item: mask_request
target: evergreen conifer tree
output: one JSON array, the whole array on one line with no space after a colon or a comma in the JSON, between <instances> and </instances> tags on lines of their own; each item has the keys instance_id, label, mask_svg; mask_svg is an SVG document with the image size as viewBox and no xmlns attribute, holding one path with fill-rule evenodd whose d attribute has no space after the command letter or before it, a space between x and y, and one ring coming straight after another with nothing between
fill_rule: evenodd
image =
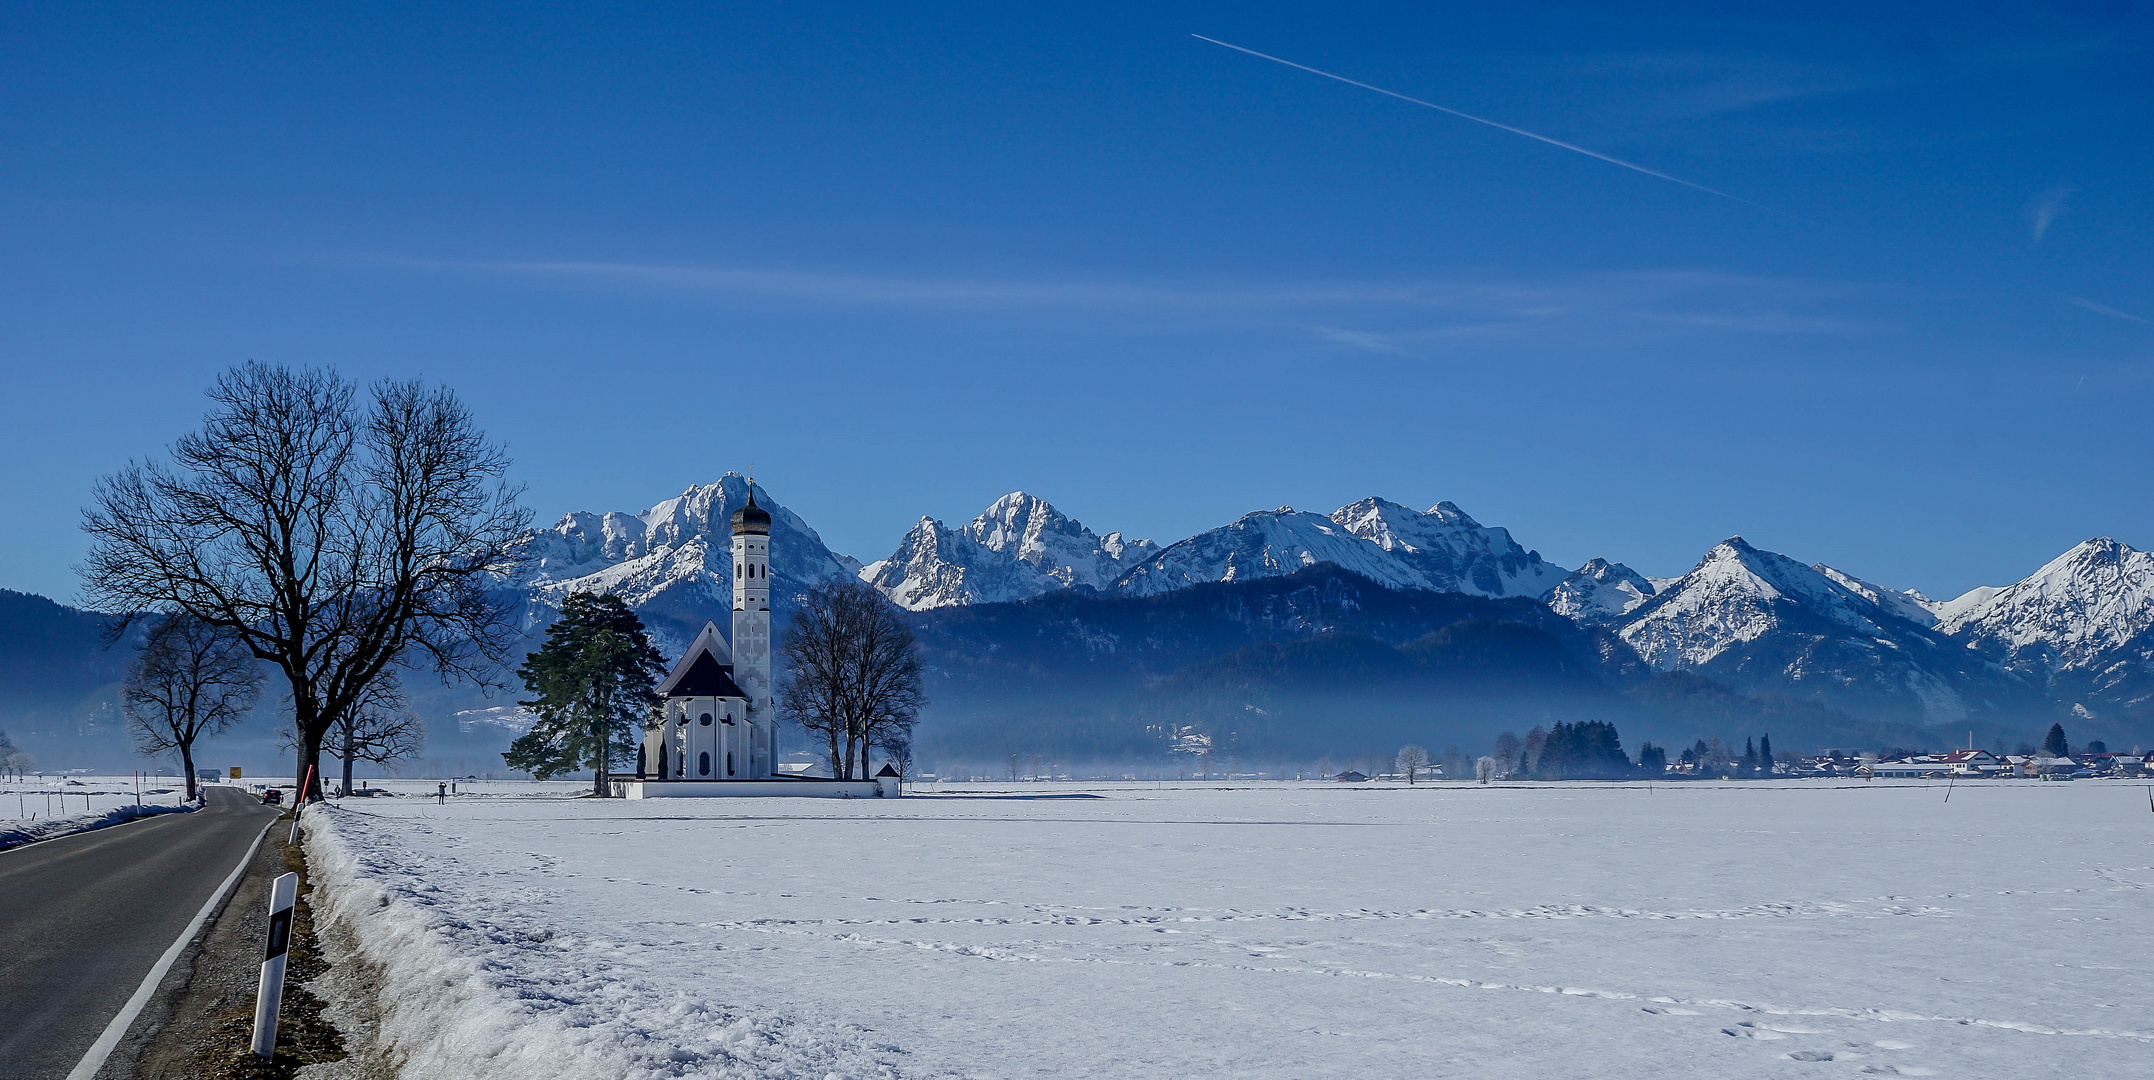
<instances>
[{"instance_id":1,"label":"evergreen conifer tree","mask_svg":"<svg viewBox=\"0 0 2154 1080\"><path fill-rule=\"evenodd\" d=\"M1772 748L1768 732L1760 738L1758 755L1760 768L1763 775L1768 776L1773 774L1774 769Z\"/></svg>"},{"instance_id":2,"label":"evergreen conifer tree","mask_svg":"<svg viewBox=\"0 0 2154 1080\"><path fill-rule=\"evenodd\" d=\"M1746 775L1753 775L1757 772L1758 764L1757 752L1754 740L1746 737L1746 744L1740 768L1742 773Z\"/></svg>"},{"instance_id":3,"label":"evergreen conifer tree","mask_svg":"<svg viewBox=\"0 0 2154 1080\"><path fill-rule=\"evenodd\" d=\"M1650 779L1663 776L1667 770L1667 754L1665 748L1646 742L1641 745L1638 764L1638 771Z\"/></svg>"},{"instance_id":4,"label":"evergreen conifer tree","mask_svg":"<svg viewBox=\"0 0 2154 1080\"><path fill-rule=\"evenodd\" d=\"M2069 746L2065 731L2059 723L2053 723L2044 741L2043 750L2049 757L2063 757L2068 756Z\"/></svg>"},{"instance_id":5,"label":"evergreen conifer tree","mask_svg":"<svg viewBox=\"0 0 2154 1080\"><path fill-rule=\"evenodd\" d=\"M502 756L510 767L542 779L587 767L594 771L594 795L606 797L609 767L631 755L636 744L638 726L656 699L655 686L665 667L636 613L616 595L578 594L568 596L542 647L528 657L519 674L535 699L518 703L536 713L540 720Z\"/></svg>"}]
</instances>

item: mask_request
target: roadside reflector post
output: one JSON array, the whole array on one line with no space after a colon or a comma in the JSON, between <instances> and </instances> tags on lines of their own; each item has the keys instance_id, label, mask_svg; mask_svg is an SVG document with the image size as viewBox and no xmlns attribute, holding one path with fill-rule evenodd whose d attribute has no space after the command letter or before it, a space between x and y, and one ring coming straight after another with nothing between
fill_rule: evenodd
<instances>
[{"instance_id":1,"label":"roadside reflector post","mask_svg":"<svg viewBox=\"0 0 2154 1080\"><path fill-rule=\"evenodd\" d=\"M259 1058L272 1059L284 980L298 876L294 873L287 873L275 878L271 891L270 914L264 959L261 970L253 1032L252 1050Z\"/></svg>"}]
</instances>

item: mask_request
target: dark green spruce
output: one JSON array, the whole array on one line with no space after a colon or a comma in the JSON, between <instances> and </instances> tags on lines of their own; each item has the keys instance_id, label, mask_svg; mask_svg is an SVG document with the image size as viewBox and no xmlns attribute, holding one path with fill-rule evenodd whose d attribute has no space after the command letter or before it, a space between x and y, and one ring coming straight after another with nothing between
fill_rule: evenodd
<instances>
[{"instance_id":1,"label":"dark green spruce","mask_svg":"<svg viewBox=\"0 0 2154 1080\"><path fill-rule=\"evenodd\" d=\"M2043 745L2043 752L2050 757L2064 757L2069 756L2069 744L2065 732L2060 723L2053 723L2046 736Z\"/></svg>"},{"instance_id":2,"label":"dark green spruce","mask_svg":"<svg viewBox=\"0 0 2154 1080\"><path fill-rule=\"evenodd\" d=\"M538 715L538 722L503 755L508 766L542 779L586 768L593 770L594 795L607 797L609 769L632 758L643 720L656 700L655 685L664 672L663 661L634 611L616 595L571 594L541 648L530 655L518 673L534 699L518 703Z\"/></svg>"}]
</instances>

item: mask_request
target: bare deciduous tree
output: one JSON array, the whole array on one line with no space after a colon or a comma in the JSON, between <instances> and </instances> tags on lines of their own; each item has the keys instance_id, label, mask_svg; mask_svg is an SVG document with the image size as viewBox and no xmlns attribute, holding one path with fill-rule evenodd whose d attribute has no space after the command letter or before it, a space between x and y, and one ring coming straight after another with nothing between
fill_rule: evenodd
<instances>
[{"instance_id":1,"label":"bare deciduous tree","mask_svg":"<svg viewBox=\"0 0 2154 1080\"><path fill-rule=\"evenodd\" d=\"M1500 775L1523 771L1520 766L1523 744L1516 734L1506 730L1495 739L1493 756L1496 762L1496 771Z\"/></svg>"},{"instance_id":2,"label":"bare deciduous tree","mask_svg":"<svg viewBox=\"0 0 2154 1080\"><path fill-rule=\"evenodd\" d=\"M12 742L4 731L0 731L0 776L13 776L19 780L31 765L30 757Z\"/></svg>"},{"instance_id":3,"label":"bare deciduous tree","mask_svg":"<svg viewBox=\"0 0 2154 1080\"><path fill-rule=\"evenodd\" d=\"M90 602L109 612L173 611L236 634L286 680L294 714L297 776L314 778L303 798L319 798L321 743L331 728L393 663L433 668L443 679L499 687L501 666L518 637L508 596L489 587L519 564L518 541L530 518L501 478L508 461L451 391L415 380L378 382L362 404L354 384L325 369L302 370L251 362L220 375L202 429L175 440L169 462L134 462L99 482L83 521L93 546L80 572Z\"/></svg>"},{"instance_id":4,"label":"bare deciduous tree","mask_svg":"<svg viewBox=\"0 0 2154 1080\"><path fill-rule=\"evenodd\" d=\"M838 580L814 586L785 630L779 651L786 668L775 694L779 709L790 719L827 740L834 779L867 778L869 747L908 736L926 699L921 688L922 669L912 633L899 618L895 606L871 587L858 581Z\"/></svg>"},{"instance_id":5,"label":"bare deciduous tree","mask_svg":"<svg viewBox=\"0 0 2154 1080\"><path fill-rule=\"evenodd\" d=\"M1400 749L1396 755L1395 764L1397 770L1406 774L1410 784L1414 783L1419 771L1428 767L1430 759L1427 751L1418 745L1408 744Z\"/></svg>"},{"instance_id":6,"label":"bare deciduous tree","mask_svg":"<svg viewBox=\"0 0 2154 1080\"><path fill-rule=\"evenodd\" d=\"M147 756L176 751L185 777L187 799L194 800L197 790L193 753L198 738L220 735L254 708L264 680L251 649L235 634L183 614L162 619L150 634L144 648L129 665L120 700L138 753Z\"/></svg>"},{"instance_id":7,"label":"bare deciduous tree","mask_svg":"<svg viewBox=\"0 0 2154 1080\"><path fill-rule=\"evenodd\" d=\"M348 797L352 792L354 765L360 759L382 764L417 755L424 746L425 728L423 719L408 709L408 701L399 679L392 673L385 673L368 685L356 705L332 724L330 743L341 762L342 772L339 794Z\"/></svg>"}]
</instances>

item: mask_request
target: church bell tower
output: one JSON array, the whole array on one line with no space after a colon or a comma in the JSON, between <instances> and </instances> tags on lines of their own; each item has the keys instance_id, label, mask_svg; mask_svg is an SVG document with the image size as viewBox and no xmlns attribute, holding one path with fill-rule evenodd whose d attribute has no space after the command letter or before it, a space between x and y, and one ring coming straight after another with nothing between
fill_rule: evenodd
<instances>
[{"instance_id":1,"label":"church bell tower","mask_svg":"<svg viewBox=\"0 0 2154 1080\"><path fill-rule=\"evenodd\" d=\"M772 690L771 633L769 570L771 515L756 504L753 477L749 477L747 501L731 515L732 561L734 572L732 647L735 679L748 701L749 777L771 776L776 756L776 718Z\"/></svg>"}]
</instances>

